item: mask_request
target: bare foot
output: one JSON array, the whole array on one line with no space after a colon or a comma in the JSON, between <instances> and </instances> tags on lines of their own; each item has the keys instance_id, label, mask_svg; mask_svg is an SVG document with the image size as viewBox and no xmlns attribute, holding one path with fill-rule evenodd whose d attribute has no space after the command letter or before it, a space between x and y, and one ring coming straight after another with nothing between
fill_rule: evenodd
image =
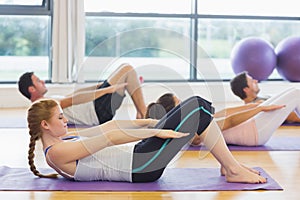
<instances>
[{"instance_id":1,"label":"bare foot","mask_svg":"<svg viewBox=\"0 0 300 200\"><path fill-rule=\"evenodd\" d=\"M240 164L240 165L251 172L256 173L254 174L260 175L260 172L254 169L248 167L242 164Z\"/></svg>"},{"instance_id":2,"label":"bare foot","mask_svg":"<svg viewBox=\"0 0 300 200\"><path fill-rule=\"evenodd\" d=\"M228 170L226 170L225 174L226 180L227 182L231 182L248 183L265 183L267 182L266 178L263 177L253 172L242 166L240 166L240 167Z\"/></svg>"},{"instance_id":3,"label":"bare foot","mask_svg":"<svg viewBox=\"0 0 300 200\"><path fill-rule=\"evenodd\" d=\"M248 170L253 173L258 174L256 175L260 175L260 172L254 169L248 167L242 164L240 164L242 167ZM221 176L225 176L226 172L225 168L222 166L221 167L220 171L221 175Z\"/></svg>"}]
</instances>

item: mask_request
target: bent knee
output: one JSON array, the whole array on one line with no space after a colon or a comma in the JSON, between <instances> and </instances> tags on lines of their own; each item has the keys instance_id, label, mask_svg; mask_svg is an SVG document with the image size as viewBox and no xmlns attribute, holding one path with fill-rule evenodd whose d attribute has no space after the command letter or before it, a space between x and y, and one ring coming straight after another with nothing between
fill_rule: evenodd
<instances>
[{"instance_id":1,"label":"bent knee","mask_svg":"<svg viewBox=\"0 0 300 200\"><path fill-rule=\"evenodd\" d=\"M135 71L134 70L133 66L127 63L124 63L120 65L120 69L119 70L124 73L127 73L131 71Z\"/></svg>"}]
</instances>

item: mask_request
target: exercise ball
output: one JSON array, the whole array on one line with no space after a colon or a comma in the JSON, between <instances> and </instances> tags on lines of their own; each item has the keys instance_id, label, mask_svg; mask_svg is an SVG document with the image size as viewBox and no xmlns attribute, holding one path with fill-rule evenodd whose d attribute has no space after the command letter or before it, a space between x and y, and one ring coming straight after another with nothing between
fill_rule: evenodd
<instances>
[{"instance_id":1,"label":"exercise ball","mask_svg":"<svg viewBox=\"0 0 300 200\"><path fill-rule=\"evenodd\" d=\"M279 74L283 79L288 80L292 82L299 82L300 80L300 37L293 36L286 38L279 42L275 49L275 52L277 56L277 64L276 68Z\"/></svg>"},{"instance_id":2,"label":"exercise ball","mask_svg":"<svg viewBox=\"0 0 300 200\"><path fill-rule=\"evenodd\" d=\"M269 75L272 73L276 66L277 61L275 52L272 44L265 40L257 37L249 37L241 40L234 46L231 52L230 58L232 67L235 74L245 71L247 71L250 76L259 81L268 79Z\"/></svg>"}]
</instances>

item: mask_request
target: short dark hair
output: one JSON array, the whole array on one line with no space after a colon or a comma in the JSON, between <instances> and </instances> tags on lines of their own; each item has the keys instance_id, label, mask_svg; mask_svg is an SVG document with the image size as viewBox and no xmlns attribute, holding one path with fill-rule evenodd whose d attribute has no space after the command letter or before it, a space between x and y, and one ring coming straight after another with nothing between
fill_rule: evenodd
<instances>
[{"instance_id":1,"label":"short dark hair","mask_svg":"<svg viewBox=\"0 0 300 200\"><path fill-rule=\"evenodd\" d=\"M248 87L247 78L247 74L249 74L245 71L236 75L230 82L231 89L234 94L243 100L244 99L247 97L245 91L243 89L247 87Z\"/></svg>"},{"instance_id":2,"label":"short dark hair","mask_svg":"<svg viewBox=\"0 0 300 200\"><path fill-rule=\"evenodd\" d=\"M28 89L31 86L33 86L32 78L33 72L27 72L25 73L21 76L20 77L18 83L18 88L20 92L21 93L27 98L30 100L31 96L31 95Z\"/></svg>"}]
</instances>

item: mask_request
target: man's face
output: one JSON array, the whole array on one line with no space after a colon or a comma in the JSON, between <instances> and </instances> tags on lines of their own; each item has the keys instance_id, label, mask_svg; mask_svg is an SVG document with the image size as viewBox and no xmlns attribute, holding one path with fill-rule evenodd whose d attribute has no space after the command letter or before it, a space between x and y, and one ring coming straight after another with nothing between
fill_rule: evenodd
<instances>
[{"instance_id":1,"label":"man's face","mask_svg":"<svg viewBox=\"0 0 300 200\"><path fill-rule=\"evenodd\" d=\"M46 87L45 83L44 81L39 79L34 73L31 78L33 83L34 91L37 94L41 96L42 96L49 90Z\"/></svg>"},{"instance_id":2,"label":"man's face","mask_svg":"<svg viewBox=\"0 0 300 200\"><path fill-rule=\"evenodd\" d=\"M249 75L247 75L247 83L249 90L250 93L254 94L258 94L260 90L258 85L258 81L255 79L254 79Z\"/></svg>"}]
</instances>

